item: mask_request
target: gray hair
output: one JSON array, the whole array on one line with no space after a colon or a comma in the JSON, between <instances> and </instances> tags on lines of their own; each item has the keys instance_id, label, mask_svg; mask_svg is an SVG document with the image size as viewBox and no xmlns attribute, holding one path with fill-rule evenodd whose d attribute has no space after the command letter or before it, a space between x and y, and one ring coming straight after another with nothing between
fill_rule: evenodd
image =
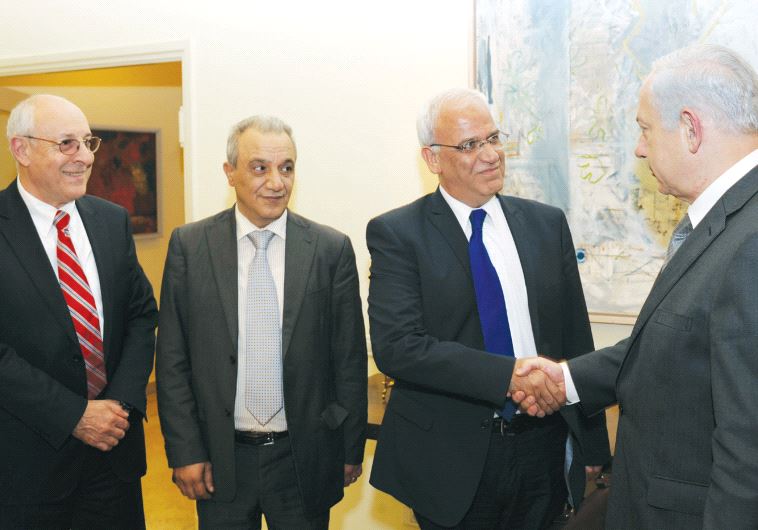
<instances>
[{"instance_id":1,"label":"gray hair","mask_svg":"<svg viewBox=\"0 0 758 530\"><path fill-rule=\"evenodd\" d=\"M717 128L735 133L758 134L758 77L754 69L734 51L722 46L701 44L679 49L657 60L654 64L649 78L653 105L659 113L664 127L669 130L676 128L680 120L680 114L683 108L690 107L700 112Z\"/></svg>"},{"instance_id":2,"label":"gray hair","mask_svg":"<svg viewBox=\"0 0 758 530\"><path fill-rule=\"evenodd\" d=\"M446 104L454 102L459 103L480 103L486 106L491 114L492 113L483 94L473 89L462 89L458 88L444 91L430 99L424 106L419 113L417 119L417 134L419 142L421 146L428 146L434 142L434 130L442 109ZM496 121L493 115L493 121Z\"/></svg>"},{"instance_id":3,"label":"gray hair","mask_svg":"<svg viewBox=\"0 0 758 530\"><path fill-rule=\"evenodd\" d=\"M17 136L26 136L34 134L35 118L36 104L44 95L33 95L19 102L11 111L7 122L6 133L8 141Z\"/></svg>"},{"instance_id":4,"label":"gray hair","mask_svg":"<svg viewBox=\"0 0 758 530\"><path fill-rule=\"evenodd\" d=\"M251 128L261 133L286 133L291 140L296 153L296 146L291 127L279 118L273 116L261 115L256 115L243 119L231 128L227 143L227 161L231 166L236 167L239 153L239 138L245 131Z\"/></svg>"}]
</instances>

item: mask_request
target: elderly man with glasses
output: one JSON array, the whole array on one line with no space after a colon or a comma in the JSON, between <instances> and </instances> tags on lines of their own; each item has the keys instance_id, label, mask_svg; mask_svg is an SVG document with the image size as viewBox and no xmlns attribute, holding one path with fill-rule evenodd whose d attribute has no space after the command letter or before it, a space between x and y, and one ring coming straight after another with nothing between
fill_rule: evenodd
<instances>
[{"instance_id":1,"label":"elderly man with glasses","mask_svg":"<svg viewBox=\"0 0 758 530\"><path fill-rule=\"evenodd\" d=\"M372 260L369 305L371 340L377 366L396 381L381 428L370 482L412 508L422 529L453 528L543 528L562 510L567 494L563 467L569 454L569 484L574 506L581 501L586 473L596 472L610 458L604 416L589 420L570 407L554 415L556 387L543 378L530 379L511 376L524 357L543 355L555 358L572 357L591 350L593 343L572 241L564 214L556 208L514 197L500 196L505 174L504 134L500 132L482 95L472 90L452 90L433 98L421 114L417 123L422 156L431 171L440 177L437 191L370 221L366 236ZM508 393L528 388L538 396L531 410L543 417L516 414Z\"/></svg>"},{"instance_id":2,"label":"elderly man with glasses","mask_svg":"<svg viewBox=\"0 0 758 530\"><path fill-rule=\"evenodd\" d=\"M140 480L146 469L143 423L146 405L145 387L152 367L157 313L153 292L137 260L128 214L123 208L84 194L100 139L92 136L86 117L75 104L54 95L37 95L20 102L9 115L7 130L11 153L15 159L18 178L0 194L0 425L0 528L141 528L145 527Z\"/></svg>"}]
</instances>

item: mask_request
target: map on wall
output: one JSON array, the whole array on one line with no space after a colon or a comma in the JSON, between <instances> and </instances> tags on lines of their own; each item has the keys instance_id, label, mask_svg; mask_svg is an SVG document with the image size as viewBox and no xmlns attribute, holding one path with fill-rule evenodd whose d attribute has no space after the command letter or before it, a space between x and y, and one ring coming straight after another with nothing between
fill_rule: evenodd
<instances>
[{"instance_id":1,"label":"map on wall","mask_svg":"<svg viewBox=\"0 0 758 530\"><path fill-rule=\"evenodd\" d=\"M538 200L560 207L566 212L572 232L588 308L596 315L634 315L639 311L661 267L670 233L686 211L686 204L657 192L657 184L644 163L633 156L639 133L635 120L639 89L654 60L675 49L698 42L719 43L735 49L753 66L758 68L758 39L754 38L758 20L755 0L716 1L712 0L476 0L476 86L488 97L503 130L511 134L507 145L508 167L504 193Z\"/></svg>"}]
</instances>

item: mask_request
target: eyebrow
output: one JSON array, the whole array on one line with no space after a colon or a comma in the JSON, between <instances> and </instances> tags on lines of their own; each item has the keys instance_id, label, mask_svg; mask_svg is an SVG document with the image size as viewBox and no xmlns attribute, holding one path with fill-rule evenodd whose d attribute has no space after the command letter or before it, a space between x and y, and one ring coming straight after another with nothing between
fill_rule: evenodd
<instances>
[{"instance_id":1,"label":"eyebrow","mask_svg":"<svg viewBox=\"0 0 758 530\"><path fill-rule=\"evenodd\" d=\"M272 164L271 160L260 158L253 158L255 159L251 159L249 163L250 165L263 163L264 164ZM294 164L294 160L290 158L283 160L282 163L283 164L289 163Z\"/></svg>"},{"instance_id":2,"label":"eyebrow","mask_svg":"<svg viewBox=\"0 0 758 530\"><path fill-rule=\"evenodd\" d=\"M481 139L477 137L470 137L464 139L459 142L459 144L462 144L471 141L477 141ZM484 138L489 138L494 135L500 132L499 128L494 130L486 134Z\"/></svg>"}]
</instances>

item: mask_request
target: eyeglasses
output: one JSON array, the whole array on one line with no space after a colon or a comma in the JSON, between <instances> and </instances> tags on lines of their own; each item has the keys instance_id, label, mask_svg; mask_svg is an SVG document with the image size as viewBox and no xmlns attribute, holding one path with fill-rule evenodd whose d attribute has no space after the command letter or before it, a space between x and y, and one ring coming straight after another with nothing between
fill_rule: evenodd
<instances>
[{"instance_id":1,"label":"eyeglasses","mask_svg":"<svg viewBox=\"0 0 758 530\"><path fill-rule=\"evenodd\" d=\"M482 140L478 140L474 139L465 141L457 145L437 144L430 144L429 147L447 147L456 149L460 152L469 154L470 153L477 152L484 146L488 144L495 150L502 150L510 134L500 131L499 131Z\"/></svg>"},{"instance_id":2,"label":"eyeglasses","mask_svg":"<svg viewBox=\"0 0 758 530\"><path fill-rule=\"evenodd\" d=\"M33 139L48 142L57 145L61 153L68 155L78 152L81 144L84 144L87 149L92 153L94 153L99 149L101 142L101 138L94 136L82 139L66 139L59 141L25 135L25 138Z\"/></svg>"}]
</instances>

